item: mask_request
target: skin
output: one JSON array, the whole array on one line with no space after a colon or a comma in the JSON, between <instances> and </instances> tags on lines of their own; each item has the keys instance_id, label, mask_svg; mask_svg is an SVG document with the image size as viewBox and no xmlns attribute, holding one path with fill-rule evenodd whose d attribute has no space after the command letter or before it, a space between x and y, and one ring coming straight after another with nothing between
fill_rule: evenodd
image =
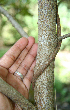
<instances>
[{"instance_id":1,"label":"skin","mask_svg":"<svg viewBox=\"0 0 70 110\"><path fill-rule=\"evenodd\" d=\"M37 50L38 46L35 42L35 39L32 37L27 38L29 39L22 37L24 38L19 39L11 48L12 49L8 50L0 60L0 77L13 87L18 91L25 97L28 99L29 91L29 90L33 76L33 73L36 62L35 58L37 54ZM4 95L1 92L0 95L0 110L22 110L18 105L14 103ZM16 70L20 72L24 77L22 81L21 78L16 74L14 74Z\"/></svg>"}]
</instances>

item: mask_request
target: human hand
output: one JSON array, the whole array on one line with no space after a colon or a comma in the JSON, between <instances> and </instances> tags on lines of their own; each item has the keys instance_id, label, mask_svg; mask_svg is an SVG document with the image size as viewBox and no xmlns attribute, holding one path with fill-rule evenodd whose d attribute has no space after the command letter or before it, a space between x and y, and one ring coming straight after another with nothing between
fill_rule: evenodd
<instances>
[{"instance_id":1,"label":"human hand","mask_svg":"<svg viewBox=\"0 0 70 110\"><path fill-rule=\"evenodd\" d=\"M36 42L35 41L33 37L29 37L28 39L24 38L19 39L11 48L8 52L6 52L4 56L0 59L0 77L13 87L18 91L25 97L28 99L28 93L30 86L32 80L34 67L36 62L35 59L37 53L37 49L38 45L34 43ZM20 72L22 74L24 78L21 80L20 76L14 72L16 72L16 71Z\"/></svg>"}]
</instances>

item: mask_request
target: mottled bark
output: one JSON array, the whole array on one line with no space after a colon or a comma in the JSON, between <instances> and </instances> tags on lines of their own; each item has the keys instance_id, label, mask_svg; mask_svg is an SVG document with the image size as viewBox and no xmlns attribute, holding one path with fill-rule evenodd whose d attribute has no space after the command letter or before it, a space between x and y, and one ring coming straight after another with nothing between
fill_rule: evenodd
<instances>
[{"instance_id":1,"label":"mottled bark","mask_svg":"<svg viewBox=\"0 0 70 110\"><path fill-rule=\"evenodd\" d=\"M23 110L37 110L37 108L31 103L21 94L11 86L2 79L0 77L0 92L7 96L9 98L14 102L18 104Z\"/></svg>"},{"instance_id":2,"label":"mottled bark","mask_svg":"<svg viewBox=\"0 0 70 110\"><path fill-rule=\"evenodd\" d=\"M57 21L56 18L56 12L57 8L56 3L57 5L57 0L38 0L38 46L37 59L35 68L34 73L33 81L34 91L34 96L35 100L38 110L53 110L54 106L54 97L53 93L54 77L54 63L55 57L60 48L61 43L62 39L67 38L65 37L70 37L70 33L63 36L61 36L60 25L60 20L58 14L57 15ZM6 83L0 77L0 92L1 92L11 99L13 101L19 105L24 109L22 110L36 110L36 107L30 103L29 103L27 99L26 99L18 92L12 87ZM12 24L18 31L21 35L23 38L23 36L28 37L28 36L19 25L14 21L13 23L13 19L0 5L0 12L6 16ZM57 32L58 34L56 36L56 20L57 22Z\"/></svg>"},{"instance_id":3,"label":"mottled bark","mask_svg":"<svg viewBox=\"0 0 70 110\"><path fill-rule=\"evenodd\" d=\"M34 75L39 73L40 69L42 69L44 66L44 64L48 64L48 63L53 56L53 54L57 46L58 40L56 33L56 0L38 0L38 50L37 57L36 66L35 68ZM38 78L36 81L34 89L34 96L36 104L37 104L38 110L53 110L54 104L53 85L54 87L54 62L53 60L50 64Z\"/></svg>"}]
</instances>

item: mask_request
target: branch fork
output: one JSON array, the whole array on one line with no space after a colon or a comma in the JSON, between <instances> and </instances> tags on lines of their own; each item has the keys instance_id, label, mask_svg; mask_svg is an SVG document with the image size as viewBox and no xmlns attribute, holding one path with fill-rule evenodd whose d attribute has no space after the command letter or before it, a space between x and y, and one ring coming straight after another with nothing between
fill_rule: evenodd
<instances>
[{"instance_id":1,"label":"branch fork","mask_svg":"<svg viewBox=\"0 0 70 110\"><path fill-rule=\"evenodd\" d=\"M1 92L11 99L13 101L19 105L20 105L23 110L27 105L30 109L30 110L34 110L38 109L25 98L17 91L12 87L0 78L0 92ZM58 13L57 11L57 31L58 35L57 33L58 39L58 43L54 53L53 53L52 57L48 63L44 64L44 68L41 68L41 70L35 74L32 81L33 87L34 89L35 83L37 79L43 72L50 64L55 58L57 53L58 53L59 50L61 45L62 39L64 39L68 37L70 37L70 33L66 34L62 36L61 35L60 19ZM14 20L12 16L8 14L8 13L5 9L0 6L0 12L4 15L6 16L13 26L14 26L21 36L21 37L26 36L24 37L28 38L28 36L21 26ZM17 99L14 98L17 96Z\"/></svg>"}]
</instances>

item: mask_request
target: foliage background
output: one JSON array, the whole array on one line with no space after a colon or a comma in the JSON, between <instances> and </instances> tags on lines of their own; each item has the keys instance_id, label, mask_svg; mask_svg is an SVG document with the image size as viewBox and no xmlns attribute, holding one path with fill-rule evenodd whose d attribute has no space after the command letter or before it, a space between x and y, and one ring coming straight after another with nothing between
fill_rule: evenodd
<instances>
[{"instance_id":1,"label":"foliage background","mask_svg":"<svg viewBox=\"0 0 70 110\"><path fill-rule=\"evenodd\" d=\"M59 52L56 57L55 63L55 67L54 71L55 75L55 81L54 88L56 88L57 103L58 109L59 110L70 110L70 78L70 38L67 38L62 41L62 43L61 48ZM33 36L34 37L36 42L38 42L38 23L37 25L38 19L38 7L37 0L0 0L0 5L10 13L13 17L23 28L29 36ZM19 34L7 19L4 15L0 14L0 56L1 58L3 54L21 37ZM70 0L58 0L59 13L61 24L61 29L62 35L65 34L70 33ZM30 90L30 100L33 104L34 103L32 98L31 97L33 97L33 92L31 88Z\"/></svg>"}]
</instances>

